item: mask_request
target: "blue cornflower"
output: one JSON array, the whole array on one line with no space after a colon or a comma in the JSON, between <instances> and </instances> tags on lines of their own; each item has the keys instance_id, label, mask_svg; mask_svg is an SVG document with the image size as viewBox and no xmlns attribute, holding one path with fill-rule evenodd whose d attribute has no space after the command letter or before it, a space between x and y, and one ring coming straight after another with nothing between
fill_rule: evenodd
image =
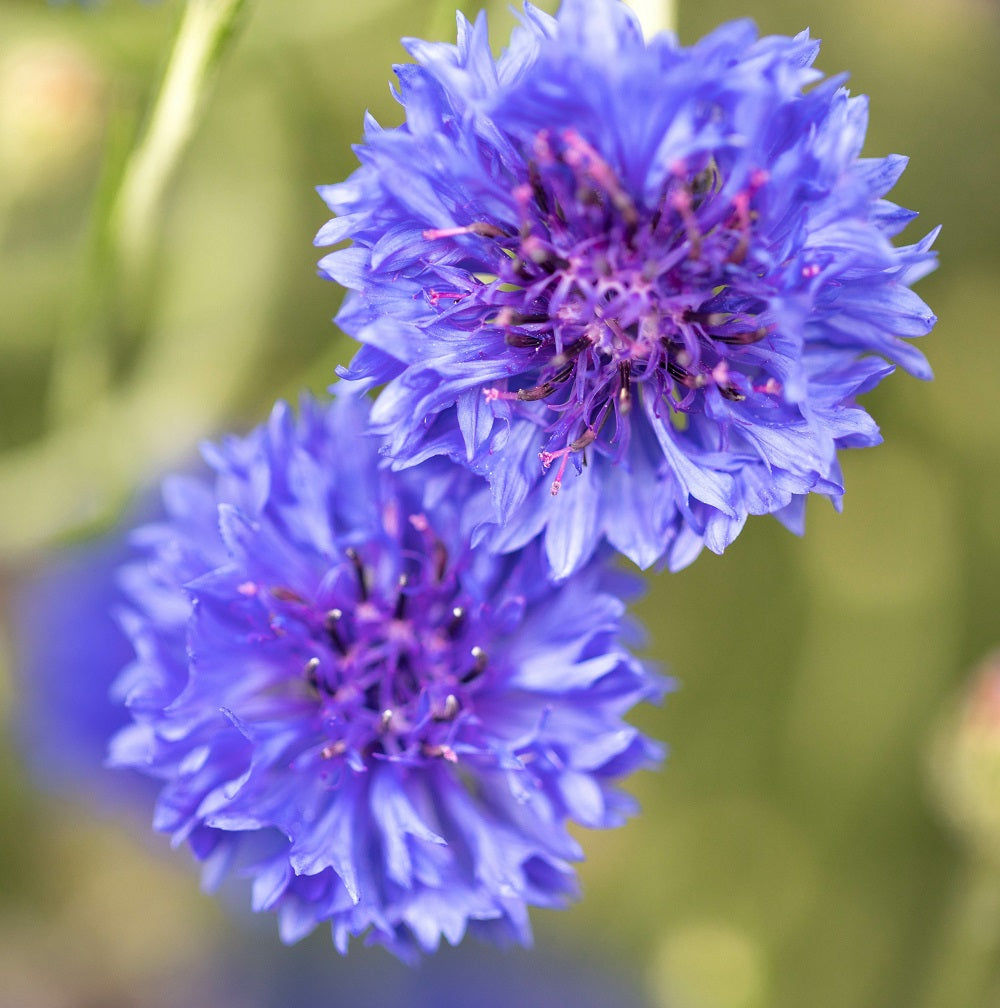
<instances>
[{"instance_id":1,"label":"blue cornflower","mask_svg":"<svg viewBox=\"0 0 1000 1008\"><path fill-rule=\"evenodd\" d=\"M109 736L130 723L128 713L107 695L114 678L134 652L112 613L125 602L116 582L117 569L132 554L121 537L110 533L91 542L73 547L47 562L16 591L11 612L15 660L17 713L11 725L25 759L44 788L79 799L84 797L132 811L148 803L153 783L136 775L109 775L103 766Z\"/></svg>"},{"instance_id":2,"label":"blue cornflower","mask_svg":"<svg viewBox=\"0 0 1000 1008\"><path fill-rule=\"evenodd\" d=\"M406 958L461 939L467 929L496 940L530 941L526 906L562 907L576 890L570 862L582 855L565 822L606 828L621 823L633 803L615 787L620 777L659 758L659 749L621 719L634 702L659 695L662 686L621 645L621 574L594 564L561 587L546 581L544 560L537 545L503 557L471 549L462 529L463 488L479 478L441 459L399 474L378 466L377 441L367 435L368 401L344 395L327 408L305 400L299 419L279 403L265 427L206 450L215 483L180 477L165 484L166 521L139 529L134 538L145 559L124 568L123 585L131 603L121 617L137 655L115 685L135 721L112 740L111 764L137 768L163 781L153 824L193 848L211 885L237 864L253 878L253 907L278 911L282 938L293 941L328 920L338 949L360 934Z\"/></svg>"},{"instance_id":3,"label":"blue cornflower","mask_svg":"<svg viewBox=\"0 0 1000 1008\"><path fill-rule=\"evenodd\" d=\"M356 172L344 182L320 190L336 217L318 233L320 246L354 241L323 258L320 271L351 290L336 321L364 345L345 376L383 389L372 416L395 466L408 466L436 453L449 455L489 478L490 492L476 502L495 549L515 549L541 533L554 575L568 576L604 539L643 567L660 560L677 570L706 546L721 553L751 514L770 513L800 532L807 493L842 497L837 449L873 445L881 439L876 425L855 400L899 365L921 378L931 377L923 355L903 339L927 334L936 319L909 285L933 268L932 233L915 245L895 248L890 239L915 216L883 198L905 167L904 157L861 158L868 104L811 67L819 47L809 36L759 38L748 20L726 24L689 49L665 33L645 43L634 16L621 0L566 0L555 19L525 3L522 24L499 59L490 55L485 18L459 22L458 46L407 40L416 64L397 67L405 124L386 130L369 118Z\"/></svg>"}]
</instances>

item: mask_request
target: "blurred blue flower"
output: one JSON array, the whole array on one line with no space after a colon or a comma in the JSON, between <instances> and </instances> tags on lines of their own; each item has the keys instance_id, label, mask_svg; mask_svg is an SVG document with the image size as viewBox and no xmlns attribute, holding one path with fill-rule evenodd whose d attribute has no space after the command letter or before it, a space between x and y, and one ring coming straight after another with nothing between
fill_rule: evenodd
<instances>
[{"instance_id":1,"label":"blurred blue flower","mask_svg":"<svg viewBox=\"0 0 1000 1008\"><path fill-rule=\"evenodd\" d=\"M117 569L132 554L121 535L108 534L93 541L71 547L48 561L18 588L11 608L18 710L13 727L20 748L41 786L55 793L134 811L151 794L152 783L139 775L108 774L104 766L108 737L129 723L128 713L108 696L113 680L134 653L113 612L125 602L117 584Z\"/></svg>"},{"instance_id":2,"label":"blurred blue flower","mask_svg":"<svg viewBox=\"0 0 1000 1008\"><path fill-rule=\"evenodd\" d=\"M162 781L154 824L204 860L207 886L234 870L253 877L253 907L278 911L282 938L293 942L327 919L340 952L359 934L407 959L463 937L467 929L492 940L530 942L526 906L561 907L576 892L571 862L582 854L565 821L603 828L621 824L634 803L615 786L621 776L659 759L659 749L621 719L636 701L658 697L663 687L621 645L623 576L594 564L561 587L549 583L538 545L503 557L472 550L461 528L465 490L479 478L441 459L399 474L380 467L366 399L345 395L326 408L306 399L298 420L280 403L265 426L205 450L215 484L179 477L164 483L166 521L142 527L132 538L145 557L121 571L128 604L121 618L137 655L115 686L135 721L111 742L111 764L136 768Z\"/></svg>"},{"instance_id":3,"label":"blurred blue flower","mask_svg":"<svg viewBox=\"0 0 1000 1008\"><path fill-rule=\"evenodd\" d=\"M330 1004L330 991L336 991L335 1005L363 1008L566 1008L649 1008L642 994L644 975L634 962L618 962L614 970L609 969L610 955L606 947L579 945L558 955L543 946L532 951L510 950L500 957L488 949L468 943L457 949L445 949L413 968L371 956L358 956L346 962L323 957L321 947L308 943L277 956L255 939L248 956L246 940L233 953L229 991L237 993L236 1004L290 1008Z\"/></svg>"},{"instance_id":4,"label":"blurred blue flower","mask_svg":"<svg viewBox=\"0 0 1000 1008\"><path fill-rule=\"evenodd\" d=\"M748 20L726 24L689 49L665 34L644 43L636 18L620 0L566 0L555 19L525 3L522 23L498 60L490 54L485 18L459 22L458 46L407 40L416 64L397 67L405 124L386 130L369 118L354 175L319 191L336 215L316 236L320 246L352 241L321 260L321 273L351 290L336 321L364 345L344 375L369 386L385 384L372 417L397 468L445 453L488 477L491 491L475 499L480 521L499 523L488 540L495 550L517 549L541 533L553 573L562 578L587 561L603 538L644 568L658 560L680 569L705 546L721 553L751 514L770 513L800 532L808 492L839 502L843 490L837 451L879 442L878 427L855 400L899 365L923 379L931 376L923 355L903 339L925 335L936 320L909 285L933 268L932 233L917 244L895 248L890 240L916 215L883 199L906 165L903 156L861 159L868 102L812 68L819 45L808 36L759 38Z\"/></svg>"}]
</instances>

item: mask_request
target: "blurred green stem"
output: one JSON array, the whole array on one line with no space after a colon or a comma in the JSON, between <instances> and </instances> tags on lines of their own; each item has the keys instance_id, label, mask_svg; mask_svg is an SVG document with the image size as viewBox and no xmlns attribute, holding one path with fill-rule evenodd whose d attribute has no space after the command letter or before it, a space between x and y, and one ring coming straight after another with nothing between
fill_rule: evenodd
<instances>
[{"instance_id":1,"label":"blurred green stem","mask_svg":"<svg viewBox=\"0 0 1000 1008\"><path fill-rule=\"evenodd\" d=\"M992 1008L994 1002L989 999L995 985L1000 954L1000 864L990 859L972 856L946 912L941 940L930 956L928 980L919 1008Z\"/></svg>"},{"instance_id":2,"label":"blurred green stem","mask_svg":"<svg viewBox=\"0 0 1000 1008\"><path fill-rule=\"evenodd\" d=\"M188 0L158 94L146 124L126 161L117 186L103 208L87 288L63 341L57 345L50 386L50 414L56 422L69 419L105 391L111 380L111 335L116 328L132 329L140 324L148 296L155 253L161 238L164 200L198 124L207 96L246 0Z\"/></svg>"},{"instance_id":3,"label":"blurred green stem","mask_svg":"<svg viewBox=\"0 0 1000 1008\"><path fill-rule=\"evenodd\" d=\"M164 79L146 129L126 163L121 185L110 215L110 238L126 289L145 282L159 235L164 197L199 121L202 109L245 0L189 0Z\"/></svg>"},{"instance_id":4,"label":"blurred green stem","mask_svg":"<svg viewBox=\"0 0 1000 1008\"><path fill-rule=\"evenodd\" d=\"M129 381L119 388L111 385L111 341L116 329L149 325L144 310L162 229L164 200L201 117L210 88L246 0L188 0L150 118L124 163L120 179L102 206L88 284L65 340L56 347L50 388L54 424L39 442L0 453L0 554L14 555L39 548L83 525L106 518L140 477L179 460L174 456L209 426L244 373L238 364L210 377L210 388L200 391L197 401L177 401L174 388L192 395L192 367L199 367L167 329L147 338Z\"/></svg>"}]
</instances>

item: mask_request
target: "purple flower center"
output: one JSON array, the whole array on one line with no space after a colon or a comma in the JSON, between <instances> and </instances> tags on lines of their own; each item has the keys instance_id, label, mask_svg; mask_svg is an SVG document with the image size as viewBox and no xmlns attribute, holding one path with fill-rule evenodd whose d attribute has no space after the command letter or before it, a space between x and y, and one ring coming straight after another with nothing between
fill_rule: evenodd
<instances>
[{"instance_id":1,"label":"purple flower center","mask_svg":"<svg viewBox=\"0 0 1000 1008\"><path fill-rule=\"evenodd\" d=\"M457 760L453 745L472 715L474 696L491 679L486 653L479 643L487 629L481 625L480 610L462 586L458 566L450 562L445 545L432 533L423 514L412 515L405 545L412 546L413 532L425 548L401 549L398 543L371 542L345 551L342 560L327 573L313 599L285 586L262 587L251 581L240 587L242 593L267 597L269 631L287 641L300 664L301 678L322 741L303 756L306 762L343 759L359 772L371 758L419 764L431 759Z\"/></svg>"},{"instance_id":2,"label":"purple flower center","mask_svg":"<svg viewBox=\"0 0 1000 1008\"><path fill-rule=\"evenodd\" d=\"M432 291L431 305L466 319L470 310L498 333L497 352L512 363L512 388L486 388L487 399L546 404L546 449L538 455L545 468L560 460L552 492L559 491L568 457L595 443L617 463L627 450L635 385L642 385L647 402L658 415L666 409L677 429L685 429L687 414L703 411L710 393L738 403L752 395L777 395L782 386L762 370L762 354L751 349L772 331L764 267L754 263L755 199L768 178L764 171L751 172L746 187L728 195L716 161L707 153L676 164L655 199L636 199L606 160L576 130L566 129L557 138L545 130L534 137L524 181L512 190L518 221L479 221L463 227L424 231L427 240L479 238L478 247L462 244L470 282L464 291Z\"/></svg>"}]
</instances>

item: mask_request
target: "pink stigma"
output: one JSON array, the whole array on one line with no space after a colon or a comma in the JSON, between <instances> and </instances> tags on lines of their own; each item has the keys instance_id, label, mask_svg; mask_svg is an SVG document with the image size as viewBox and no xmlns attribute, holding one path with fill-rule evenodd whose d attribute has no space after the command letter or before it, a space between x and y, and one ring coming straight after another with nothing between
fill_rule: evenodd
<instances>
[{"instance_id":1,"label":"pink stigma","mask_svg":"<svg viewBox=\"0 0 1000 1008\"><path fill-rule=\"evenodd\" d=\"M463 292L444 292L431 290L428 294L428 299L432 307L437 307L440 302L449 300L456 301L460 300L466 296Z\"/></svg>"},{"instance_id":2,"label":"pink stigma","mask_svg":"<svg viewBox=\"0 0 1000 1008\"><path fill-rule=\"evenodd\" d=\"M495 402L501 400L519 400L517 393L508 392L494 387L482 389L485 398L487 402Z\"/></svg>"},{"instance_id":3,"label":"pink stigma","mask_svg":"<svg viewBox=\"0 0 1000 1008\"><path fill-rule=\"evenodd\" d=\"M550 492L552 496L557 496L561 488L570 453L574 450L571 444L554 452L545 451L539 452L539 458L544 468L548 469L556 458L560 458L561 460L555 479L551 486Z\"/></svg>"},{"instance_id":4,"label":"pink stigma","mask_svg":"<svg viewBox=\"0 0 1000 1008\"><path fill-rule=\"evenodd\" d=\"M753 388L755 392L759 392L767 394L776 395L780 394L782 390L781 384L772 377L769 377L763 385L755 385Z\"/></svg>"}]
</instances>

